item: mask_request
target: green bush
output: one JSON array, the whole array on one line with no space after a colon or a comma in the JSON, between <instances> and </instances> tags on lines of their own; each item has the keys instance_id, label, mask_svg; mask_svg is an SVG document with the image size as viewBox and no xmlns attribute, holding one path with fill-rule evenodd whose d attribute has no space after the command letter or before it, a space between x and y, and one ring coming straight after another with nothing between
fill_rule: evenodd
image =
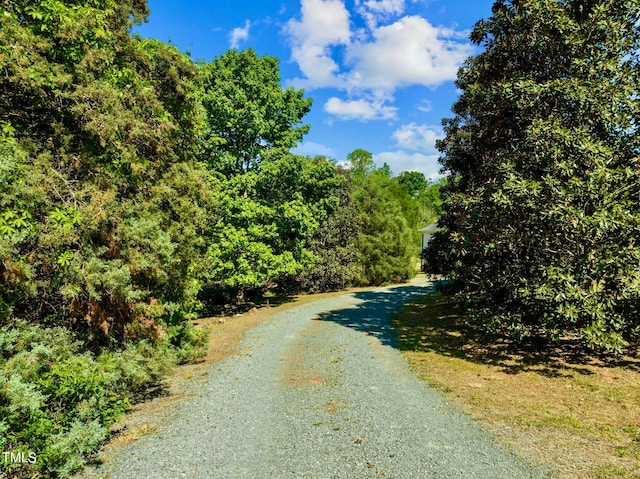
<instances>
[{"instance_id":1,"label":"green bush","mask_svg":"<svg viewBox=\"0 0 640 479\"><path fill-rule=\"evenodd\" d=\"M109 435L109 427L122 416L132 400L147 388L156 383L178 362L193 358L206 347L205 334L185 325L172 331L176 334L154 344L146 339L116 350L86 351L85 345L66 329L61 327L47 328L19 321L0 330L0 438L0 451L33 452L38 456L36 464L3 464L6 474L15 477L41 475L45 477L66 477L83 466L86 456L97 448Z\"/></svg>"}]
</instances>

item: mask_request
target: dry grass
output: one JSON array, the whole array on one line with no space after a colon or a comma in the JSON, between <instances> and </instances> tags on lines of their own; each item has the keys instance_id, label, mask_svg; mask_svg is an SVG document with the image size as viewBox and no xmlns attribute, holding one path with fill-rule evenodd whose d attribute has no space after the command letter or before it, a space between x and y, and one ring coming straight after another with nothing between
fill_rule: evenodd
<instances>
[{"instance_id":1,"label":"dry grass","mask_svg":"<svg viewBox=\"0 0 640 479\"><path fill-rule=\"evenodd\" d=\"M440 294L432 294L408 305L393 321L402 350L414 370L470 415L479 420L500 439L509 444L515 452L538 464L544 464L555 469L559 479L579 479L640 478L640 359L627 357L613 364L585 355L568 339L557 348L540 343L517 347L503 337L487 338L463 326L459 311Z\"/></svg>"}]
</instances>

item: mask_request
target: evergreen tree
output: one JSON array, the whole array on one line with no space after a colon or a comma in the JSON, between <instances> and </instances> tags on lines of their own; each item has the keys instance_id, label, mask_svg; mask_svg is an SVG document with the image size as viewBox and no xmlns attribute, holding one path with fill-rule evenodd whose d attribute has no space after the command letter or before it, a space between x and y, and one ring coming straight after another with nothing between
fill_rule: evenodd
<instances>
[{"instance_id":1,"label":"evergreen tree","mask_svg":"<svg viewBox=\"0 0 640 479\"><path fill-rule=\"evenodd\" d=\"M319 227L308 242L309 249L314 255L316 259L312 267L304 270L295 279L295 287L306 291L315 292L340 290L353 285L357 279L362 277L362 268L361 253L358 247L358 233L361 229L360 218L353 197L353 185L346 170L338 169L338 175L339 183L334 185L332 196L333 201ZM314 161L329 164L328 160L317 156Z\"/></svg>"},{"instance_id":2,"label":"evergreen tree","mask_svg":"<svg viewBox=\"0 0 640 479\"><path fill-rule=\"evenodd\" d=\"M357 244L360 254L360 276L357 281L361 284L376 285L392 282L401 282L415 275L418 247L417 232L410 226L416 223L415 217L417 205L412 201L408 192L389 177L388 166L376 169L371 152L359 149L347 155L351 165L350 173L353 183L353 200L358 216L359 227Z\"/></svg>"},{"instance_id":3,"label":"evergreen tree","mask_svg":"<svg viewBox=\"0 0 640 479\"><path fill-rule=\"evenodd\" d=\"M467 302L470 316L489 330L509 331L519 338L528 333L545 333L554 339L567 332L578 333L587 346L620 353L626 340L636 338L639 330L640 270L640 218L638 207L640 196L639 138L638 134L640 69L638 62L640 3L634 0L496 0L491 18L477 23L470 38L485 51L468 61L459 72L457 85L463 93L453 107L455 117L444 122L446 137L438 145L448 180L443 192L445 213L440 222L446 229L430 244L430 270L445 272Z\"/></svg>"},{"instance_id":4,"label":"evergreen tree","mask_svg":"<svg viewBox=\"0 0 640 479\"><path fill-rule=\"evenodd\" d=\"M0 221L0 306L30 320L88 323L114 338L151 335L161 321L166 327L179 322L193 305L198 286L195 267L208 193L206 174L191 159L201 118L195 92L196 69L192 62L170 45L131 37L129 28L147 15L146 2L119 0L65 2L4 2L0 12L0 62L4 70L0 82Z\"/></svg>"}]
</instances>

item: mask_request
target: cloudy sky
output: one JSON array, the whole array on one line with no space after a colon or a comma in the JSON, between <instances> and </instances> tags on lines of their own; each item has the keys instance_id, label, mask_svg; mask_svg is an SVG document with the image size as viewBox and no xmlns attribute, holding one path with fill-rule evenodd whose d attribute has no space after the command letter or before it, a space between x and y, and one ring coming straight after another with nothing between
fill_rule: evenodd
<instances>
[{"instance_id":1,"label":"cloudy sky","mask_svg":"<svg viewBox=\"0 0 640 479\"><path fill-rule=\"evenodd\" d=\"M259 53L279 57L283 86L302 88L314 100L312 111L305 119L311 126L311 131L296 151L308 155L322 154L342 162L353 149L361 148L370 151L379 165L387 161L396 175L405 170L420 171L433 179L439 171L434 143L441 135L441 118L451 116L450 108L457 95L453 82L458 68L465 58L478 52L468 41L468 35L475 22L490 15L493 0L193 0L147 0L151 11L149 22L136 29L141 35L172 42L195 59L210 60L231 48L242 50L251 47Z\"/></svg>"}]
</instances>

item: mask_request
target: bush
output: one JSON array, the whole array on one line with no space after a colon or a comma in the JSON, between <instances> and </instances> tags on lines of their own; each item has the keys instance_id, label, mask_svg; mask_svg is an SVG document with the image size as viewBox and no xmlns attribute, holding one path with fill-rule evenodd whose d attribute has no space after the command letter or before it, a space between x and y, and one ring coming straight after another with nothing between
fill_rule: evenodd
<instances>
[{"instance_id":1,"label":"bush","mask_svg":"<svg viewBox=\"0 0 640 479\"><path fill-rule=\"evenodd\" d=\"M9 327L0 328L0 434L0 450L26 453L35 452L38 460L35 464L4 464L8 476L19 477L41 474L45 477L66 477L83 466L86 456L97 448L109 435L109 427L122 416L132 400L150 386L157 383L176 363L193 358L206 347L205 334L183 324L170 336L154 344L147 340L125 345L118 350L84 351L85 345L66 329L59 327L48 328L17 321Z\"/></svg>"}]
</instances>

